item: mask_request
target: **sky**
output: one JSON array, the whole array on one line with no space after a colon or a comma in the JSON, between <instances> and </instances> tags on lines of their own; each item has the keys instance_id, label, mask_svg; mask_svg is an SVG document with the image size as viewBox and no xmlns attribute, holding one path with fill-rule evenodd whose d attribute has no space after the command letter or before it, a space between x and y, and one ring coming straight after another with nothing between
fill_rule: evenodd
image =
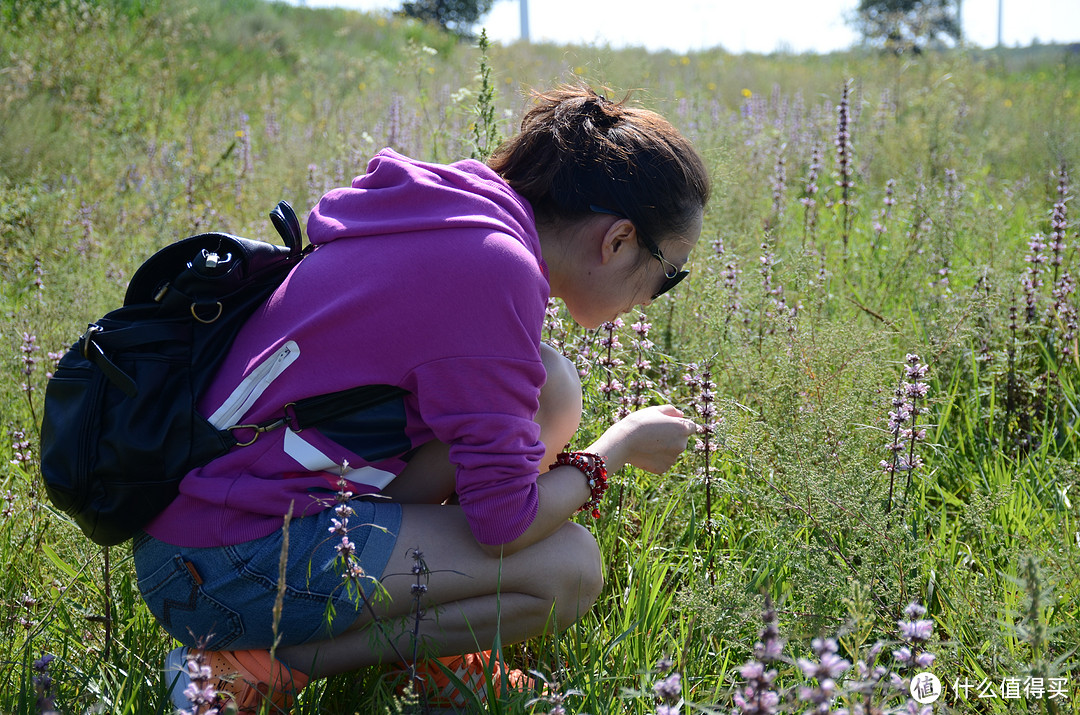
<instances>
[{"instance_id":1,"label":"sky","mask_svg":"<svg viewBox=\"0 0 1080 715\"><path fill-rule=\"evenodd\" d=\"M858 4L858 0L659 0L528 0L531 40L560 43L609 44L614 47L641 46L653 51L664 49L681 52L720 46L732 53L752 52L767 53L778 50L825 53L850 47L858 38L845 21ZM1006 46L1026 45L1037 42L1080 42L1080 0L962 0L962 20L967 42L987 48L997 44L999 1L1002 13L1002 39ZM509 44L520 37L520 0L497 0L492 11L482 23L491 40ZM369 11L394 10L401 7L401 0L290 0L294 5L346 7Z\"/></svg>"}]
</instances>

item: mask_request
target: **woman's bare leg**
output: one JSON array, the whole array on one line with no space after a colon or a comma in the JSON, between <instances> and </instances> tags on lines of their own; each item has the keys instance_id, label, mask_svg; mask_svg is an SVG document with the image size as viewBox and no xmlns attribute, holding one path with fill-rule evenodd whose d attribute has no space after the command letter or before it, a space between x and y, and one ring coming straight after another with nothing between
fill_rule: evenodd
<instances>
[{"instance_id":1,"label":"woman's bare leg","mask_svg":"<svg viewBox=\"0 0 1080 715\"><path fill-rule=\"evenodd\" d=\"M277 656L285 663L313 677L324 677L371 665L398 661L398 653L410 659L413 651L412 629L417 606L414 597L413 550L419 550L428 569L427 589L419 604L426 614L420 625L420 657L450 655L489 649L498 631L504 644L518 642L540 634L549 628L566 628L588 611L604 586L599 551L594 538L583 526L568 522L549 538L510 556L496 559L479 547L471 533L460 508L454 506L404 505L401 531L382 583L389 596L374 605L384 628L381 632L367 615L359 619L349 631L330 640L278 649Z\"/></svg>"}]
</instances>

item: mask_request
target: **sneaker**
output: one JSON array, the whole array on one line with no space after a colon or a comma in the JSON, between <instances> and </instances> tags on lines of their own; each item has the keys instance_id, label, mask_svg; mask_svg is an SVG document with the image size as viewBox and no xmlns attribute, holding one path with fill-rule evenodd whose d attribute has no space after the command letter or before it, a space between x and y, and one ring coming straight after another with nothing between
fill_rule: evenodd
<instances>
[{"instance_id":1,"label":"sneaker","mask_svg":"<svg viewBox=\"0 0 1080 715\"><path fill-rule=\"evenodd\" d=\"M487 685L489 681L496 696L500 696L505 682L514 691L529 692L535 690L535 680L517 669L506 671L504 664L492 660L490 651L421 661L416 664L416 677L424 684L428 707L461 709L475 701L486 705L488 693ZM405 666L395 666L395 676L407 679L399 688L399 693L404 692L408 684L409 669ZM446 669L453 673L453 677L448 676Z\"/></svg>"},{"instance_id":2,"label":"sneaker","mask_svg":"<svg viewBox=\"0 0 1080 715\"><path fill-rule=\"evenodd\" d=\"M165 661L165 676L172 704L178 709L191 710L195 699L222 709L231 704L240 715L256 714L265 701L270 705L269 713L285 713L290 711L296 694L307 684L307 676L271 658L268 651L260 650L230 651L195 651L196 655L185 646L168 652ZM199 692L200 684L205 688Z\"/></svg>"}]
</instances>

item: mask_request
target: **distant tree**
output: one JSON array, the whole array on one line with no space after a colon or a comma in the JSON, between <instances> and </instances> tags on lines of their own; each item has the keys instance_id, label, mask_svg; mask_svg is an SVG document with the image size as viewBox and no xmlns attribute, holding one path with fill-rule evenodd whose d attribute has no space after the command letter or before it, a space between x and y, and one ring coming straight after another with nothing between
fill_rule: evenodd
<instances>
[{"instance_id":1,"label":"distant tree","mask_svg":"<svg viewBox=\"0 0 1080 715\"><path fill-rule=\"evenodd\" d=\"M400 14L438 24L443 29L463 37L471 37L473 26L490 11L495 0L417 0L410 2L404 2Z\"/></svg>"},{"instance_id":2,"label":"distant tree","mask_svg":"<svg viewBox=\"0 0 1080 715\"><path fill-rule=\"evenodd\" d=\"M871 44L880 45L893 52L918 52L926 47L959 42L962 35L958 0L860 0L857 10L852 23L865 41Z\"/></svg>"}]
</instances>

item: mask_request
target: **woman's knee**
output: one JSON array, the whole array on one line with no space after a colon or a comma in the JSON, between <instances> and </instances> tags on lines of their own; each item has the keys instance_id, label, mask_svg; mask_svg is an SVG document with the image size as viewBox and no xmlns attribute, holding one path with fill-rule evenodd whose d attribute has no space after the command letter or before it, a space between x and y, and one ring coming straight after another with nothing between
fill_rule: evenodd
<instances>
[{"instance_id":1,"label":"woman's knee","mask_svg":"<svg viewBox=\"0 0 1080 715\"><path fill-rule=\"evenodd\" d=\"M565 444L569 442L579 426L582 412L582 392L580 380L577 370L571 361L546 344L541 344L541 355L547 375L546 381L540 392L539 407L535 420L541 426L541 439L547 447L549 461L544 461L545 465L550 463Z\"/></svg>"},{"instance_id":2,"label":"woman's knee","mask_svg":"<svg viewBox=\"0 0 1080 715\"><path fill-rule=\"evenodd\" d=\"M590 610L602 591L604 584L602 561L598 544L589 530L578 524L569 521L561 530L560 563L552 568L554 592L553 596L559 628L569 626Z\"/></svg>"}]
</instances>

